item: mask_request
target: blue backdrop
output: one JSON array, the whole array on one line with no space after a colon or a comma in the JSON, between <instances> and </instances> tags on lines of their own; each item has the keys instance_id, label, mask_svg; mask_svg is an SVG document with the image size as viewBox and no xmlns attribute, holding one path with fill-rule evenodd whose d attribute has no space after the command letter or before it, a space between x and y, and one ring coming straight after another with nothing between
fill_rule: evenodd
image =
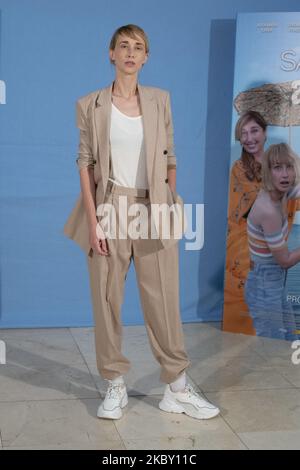
<instances>
[{"instance_id":1,"label":"blue backdrop","mask_svg":"<svg viewBox=\"0 0 300 470\"><path fill-rule=\"evenodd\" d=\"M230 161L230 132L232 104L235 24L236 13L246 11L296 11L299 0L213 0L157 1L133 0L109 2L105 0L0 0L1 19L0 36L0 79L6 82L6 105L0 105L0 196L1 292L0 327L60 326L80 326L93 324L86 260L79 248L63 236L62 229L79 193L79 178L75 163L78 137L75 121L75 102L77 98L109 84L113 78L113 69L108 60L108 44L114 30L125 23L137 23L149 34L151 50L150 59L140 75L140 83L168 89L171 93L175 132L175 142L178 161L178 189L185 203L205 203L205 243L202 251L184 251L184 241L180 242L181 307L183 321L219 320L222 312L228 175ZM127 279L123 316L124 324L137 324L143 322L133 268Z\"/></svg>"}]
</instances>

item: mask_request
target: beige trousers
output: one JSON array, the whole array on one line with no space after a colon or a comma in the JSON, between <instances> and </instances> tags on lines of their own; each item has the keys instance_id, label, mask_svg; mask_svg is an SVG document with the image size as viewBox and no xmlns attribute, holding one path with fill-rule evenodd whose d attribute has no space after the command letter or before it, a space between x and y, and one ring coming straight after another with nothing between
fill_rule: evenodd
<instances>
[{"instance_id":1,"label":"beige trousers","mask_svg":"<svg viewBox=\"0 0 300 470\"><path fill-rule=\"evenodd\" d=\"M111 380L127 373L130 367L130 362L122 353L122 327L120 316L123 299L124 283L132 259L134 263L146 327L152 351L161 367L161 381L168 383L173 382L190 364L185 351L179 305L178 241L167 249L159 249L160 240L123 238L118 237L114 239L108 239L109 256L95 255L87 256L90 279L91 292L95 325L95 340L97 364L100 375L105 379ZM104 201L110 203L119 217L119 195L126 196L127 204L142 203L148 207L148 215L150 220L150 203L146 190L130 189L110 184ZM149 253L141 257L140 253ZM130 215L126 220L130 223ZM119 227L119 219L117 225L117 232Z\"/></svg>"}]
</instances>

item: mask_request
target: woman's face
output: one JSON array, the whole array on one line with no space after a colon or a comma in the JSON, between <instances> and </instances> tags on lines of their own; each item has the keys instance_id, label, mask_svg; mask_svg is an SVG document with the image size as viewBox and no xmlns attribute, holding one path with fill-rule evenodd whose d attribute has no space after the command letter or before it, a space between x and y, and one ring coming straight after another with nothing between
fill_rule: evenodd
<instances>
[{"instance_id":1,"label":"woman's face","mask_svg":"<svg viewBox=\"0 0 300 470\"><path fill-rule=\"evenodd\" d=\"M260 125L256 123L253 119L248 122L242 127L240 142L244 148L246 152L253 155L258 154L263 152L266 139L266 133Z\"/></svg>"},{"instance_id":2,"label":"woman's face","mask_svg":"<svg viewBox=\"0 0 300 470\"><path fill-rule=\"evenodd\" d=\"M132 75L137 73L141 68L143 64L147 61L148 57L148 53L146 53L146 49L144 41L139 35L134 39L126 35L119 35L117 39L116 45L114 50L109 50L110 59L114 61L115 66L118 71L126 75Z\"/></svg>"},{"instance_id":3,"label":"woman's face","mask_svg":"<svg viewBox=\"0 0 300 470\"><path fill-rule=\"evenodd\" d=\"M271 173L273 185L275 189L281 193L287 192L294 184L296 175L294 167L292 163L274 163L271 168Z\"/></svg>"}]
</instances>

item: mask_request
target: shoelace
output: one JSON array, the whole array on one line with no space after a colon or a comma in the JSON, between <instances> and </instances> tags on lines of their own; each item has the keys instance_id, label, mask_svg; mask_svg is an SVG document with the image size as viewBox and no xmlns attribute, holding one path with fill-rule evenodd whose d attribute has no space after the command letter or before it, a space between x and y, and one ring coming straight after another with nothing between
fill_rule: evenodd
<instances>
[{"instance_id":1,"label":"shoelace","mask_svg":"<svg viewBox=\"0 0 300 470\"><path fill-rule=\"evenodd\" d=\"M113 398L118 398L121 392L122 388L124 388L124 384L111 384L113 383L109 384L109 389L108 387L107 394L108 398L115 399Z\"/></svg>"},{"instance_id":2,"label":"shoelace","mask_svg":"<svg viewBox=\"0 0 300 470\"><path fill-rule=\"evenodd\" d=\"M197 398L203 399L198 392L196 392L194 388L189 384L187 384L185 388L185 389L187 392L189 396L195 396Z\"/></svg>"},{"instance_id":3,"label":"shoelace","mask_svg":"<svg viewBox=\"0 0 300 470\"><path fill-rule=\"evenodd\" d=\"M206 400L197 392L195 390L190 384L187 384L185 388L185 389L188 393L188 396L196 397L196 398L201 400L206 407L211 408L215 408L215 406L210 403Z\"/></svg>"}]
</instances>

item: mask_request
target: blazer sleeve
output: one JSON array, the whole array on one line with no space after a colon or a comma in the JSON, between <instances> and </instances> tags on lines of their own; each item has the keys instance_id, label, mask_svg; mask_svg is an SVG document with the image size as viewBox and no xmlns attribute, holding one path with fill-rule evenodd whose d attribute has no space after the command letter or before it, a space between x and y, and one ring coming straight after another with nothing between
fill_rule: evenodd
<instances>
[{"instance_id":1,"label":"blazer sleeve","mask_svg":"<svg viewBox=\"0 0 300 470\"><path fill-rule=\"evenodd\" d=\"M76 106L76 120L77 126L80 131L80 135L78 153L78 157L76 161L79 172L82 168L93 167L95 162L92 152L92 149L90 135L90 131L88 125L86 116L81 105L80 101L77 101Z\"/></svg>"},{"instance_id":2,"label":"blazer sleeve","mask_svg":"<svg viewBox=\"0 0 300 470\"><path fill-rule=\"evenodd\" d=\"M167 159L167 165L168 169L175 168L176 168L176 158L174 148L174 134L172 116L170 99L170 95L167 91L165 106L165 122L167 137L167 152L168 150Z\"/></svg>"}]
</instances>

